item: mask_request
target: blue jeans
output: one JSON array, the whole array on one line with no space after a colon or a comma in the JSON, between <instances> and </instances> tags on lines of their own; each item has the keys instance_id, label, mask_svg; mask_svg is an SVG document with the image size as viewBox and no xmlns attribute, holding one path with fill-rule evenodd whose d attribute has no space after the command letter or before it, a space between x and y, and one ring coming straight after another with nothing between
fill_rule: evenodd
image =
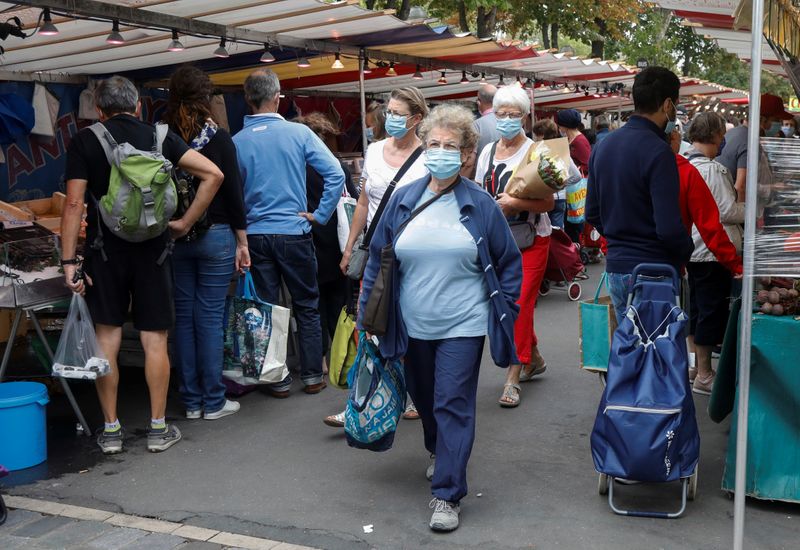
<instances>
[{"instance_id":1,"label":"blue jeans","mask_svg":"<svg viewBox=\"0 0 800 550\"><path fill-rule=\"evenodd\" d=\"M173 261L175 277L175 302L176 318L174 351L176 367L180 375L180 392L185 408L192 411L203 409L208 413L220 410L225 404L225 386L222 381L223 353L224 308L228 289L234 270L236 243L234 233L229 225L215 224L199 239L190 243L177 242L173 254Z\"/></svg>"},{"instance_id":2,"label":"blue jeans","mask_svg":"<svg viewBox=\"0 0 800 550\"><path fill-rule=\"evenodd\" d=\"M614 306L618 325L624 319L627 307L627 301L630 290L632 274L611 273L607 273L607 278L610 296Z\"/></svg>"},{"instance_id":3,"label":"blue jeans","mask_svg":"<svg viewBox=\"0 0 800 550\"><path fill-rule=\"evenodd\" d=\"M291 297L292 310L298 326L298 331L301 379L305 385L317 384L323 381L322 364L322 336L319 309L319 293L317 281L317 262L311 233L303 235L247 235L252 265L251 270L258 295L263 300L272 304L278 304L280 292L281 278L285 282ZM293 379L290 374L284 381L270 386L276 391L284 391L290 388Z\"/></svg>"},{"instance_id":4,"label":"blue jeans","mask_svg":"<svg viewBox=\"0 0 800 550\"><path fill-rule=\"evenodd\" d=\"M551 223L554 227L564 228L566 212L566 199L556 199L555 202L554 208L548 213Z\"/></svg>"},{"instance_id":5,"label":"blue jeans","mask_svg":"<svg viewBox=\"0 0 800 550\"><path fill-rule=\"evenodd\" d=\"M467 465L475 438L476 394L485 337L466 337L437 340L419 340L410 337L404 363L407 390L418 410L423 428L425 448L436 455L436 464L431 486L433 496L457 504L467 493Z\"/></svg>"}]
</instances>

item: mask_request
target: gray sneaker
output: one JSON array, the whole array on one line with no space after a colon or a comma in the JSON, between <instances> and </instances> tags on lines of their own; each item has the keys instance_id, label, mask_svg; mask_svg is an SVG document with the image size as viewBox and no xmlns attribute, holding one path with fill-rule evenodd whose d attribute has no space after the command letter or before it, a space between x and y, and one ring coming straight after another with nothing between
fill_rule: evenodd
<instances>
[{"instance_id":1,"label":"gray sneaker","mask_svg":"<svg viewBox=\"0 0 800 550\"><path fill-rule=\"evenodd\" d=\"M115 432L107 432L103 429L100 429L96 442L104 454L108 455L121 453L123 449L123 430L121 429Z\"/></svg>"},{"instance_id":2,"label":"gray sneaker","mask_svg":"<svg viewBox=\"0 0 800 550\"><path fill-rule=\"evenodd\" d=\"M432 457L432 462L429 466L426 471L426 478L428 481L432 481L433 475L434 477L435 467L435 457Z\"/></svg>"},{"instance_id":3,"label":"gray sneaker","mask_svg":"<svg viewBox=\"0 0 800 550\"><path fill-rule=\"evenodd\" d=\"M435 531L448 532L455 530L459 525L460 506L456 504L437 498L433 498L428 506L434 510L430 522L430 528Z\"/></svg>"},{"instance_id":4,"label":"gray sneaker","mask_svg":"<svg viewBox=\"0 0 800 550\"><path fill-rule=\"evenodd\" d=\"M147 447L149 452L161 452L166 450L181 440L182 436L180 430L175 426L169 423L164 430L158 430L148 429L147 434Z\"/></svg>"}]
</instances>

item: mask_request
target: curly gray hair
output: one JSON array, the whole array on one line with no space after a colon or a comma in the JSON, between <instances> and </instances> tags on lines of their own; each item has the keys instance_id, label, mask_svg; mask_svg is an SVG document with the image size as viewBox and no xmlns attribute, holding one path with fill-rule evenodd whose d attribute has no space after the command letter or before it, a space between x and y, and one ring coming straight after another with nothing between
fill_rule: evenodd
<instances>
[{"instance_id":1,"label":"curly gray hair","mask_svg":"<svg viewBox=\"0 0 800 550\"><path fill-rule=\"evenodd\" d=\"M461 138L461 149L474 150L478 141L478 135L474 127L474 118L471 112L463 106L455 104L445 104L436 105L422 123L419 130L419 137L425 144L430 133L434 128L438 128L450 130Z\"/></svg>"}]
</instances>

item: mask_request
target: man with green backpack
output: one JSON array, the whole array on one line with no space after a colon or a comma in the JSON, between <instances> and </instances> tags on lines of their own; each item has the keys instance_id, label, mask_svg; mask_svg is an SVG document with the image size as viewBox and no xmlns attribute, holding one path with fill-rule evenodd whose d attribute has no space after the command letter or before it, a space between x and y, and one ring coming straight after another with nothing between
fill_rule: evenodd
<instances>
[{"instance_id":1,"label":"man with green backpack","mask_svg":"<svg viewBox=\"0 0 800 550\"><path fill-rule=\"evenodd\" d=\"M151 420L147 435L147 448L152 452L164 451L182 439L178 428L165 422L166 403L170 372L166 335L174 322L172 265L170 255L174 239L185 235L206 209L223 180L223 174L211 161L190 148L164 125L152 126L139 120L140 106L137 88L124 77L114 76L96 85L94 96L100 122L75 134L69 146L65 174L67 197L61 224L62 260L67 285L73 292L85 294L96 329L97 341L112 366L110 374L97 379L97 390L106 425L98 435L97 443L105 454L120 453L123 446L123 432L117 416L117 395L119 380L117 357L121 345L122 326L131 311L134 327L139 330L145 354L145 373L151 401ZM174 175L176 165L201 181L194 202L181 219L171 220L177 203ZM86 244L82 259L78 255L77 244L85 200L88 204Z\"/></svg>"}]
</instances>

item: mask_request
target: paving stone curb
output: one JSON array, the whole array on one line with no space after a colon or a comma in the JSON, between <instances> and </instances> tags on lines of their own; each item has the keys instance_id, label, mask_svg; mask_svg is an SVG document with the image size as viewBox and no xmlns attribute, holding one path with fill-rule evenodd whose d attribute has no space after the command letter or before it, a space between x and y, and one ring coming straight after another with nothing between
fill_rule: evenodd
<instances>
[{"instance_id":1,"label":"paving stone curb","mask_svg":"<svg viewBox=\"0 0 800 550\"><path fill-rule=\"evenodd\" d=\"M159 535L159 537L151 537L151 541L164 540L166 536L204 543L209 543L229 547L243 548L250 550L318 550L311 547L291 544L284 542L205 528L195 526L125 514L121 514L90 508L19 496L4 496L8 508L45 514L45 518L50 517L54 519L42 522L42 529L49 523L67 524L75 520L89 521L109 525L131 533L138 531ZM36 521L30 521L23 528L37 530ZM62 518L62 522L54 518Z\"/></svg>"}]
</instances>

